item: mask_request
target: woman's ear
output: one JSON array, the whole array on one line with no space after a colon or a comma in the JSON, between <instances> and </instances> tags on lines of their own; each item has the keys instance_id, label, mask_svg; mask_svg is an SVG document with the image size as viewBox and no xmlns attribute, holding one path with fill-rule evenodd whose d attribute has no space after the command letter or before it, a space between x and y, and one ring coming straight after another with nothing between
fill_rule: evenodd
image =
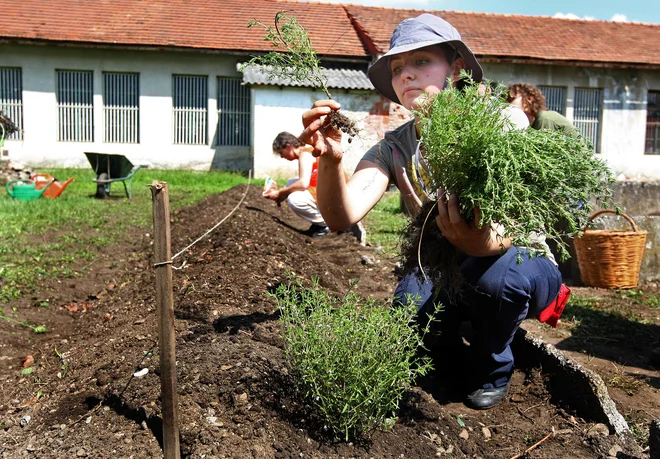
<instances>
[{"instance_id":1,"label":"woman's ear","mask_svg":"<svg viewBox=\"0 0 660 459\"><path fill-rule=\"evenodd\" d=\"M451 75L454 82L457 82L460 78L460 71L466 69L466 65L464 59L461 57L457 57L454 61L451 66Z\"/></svg>"}]
</instances>

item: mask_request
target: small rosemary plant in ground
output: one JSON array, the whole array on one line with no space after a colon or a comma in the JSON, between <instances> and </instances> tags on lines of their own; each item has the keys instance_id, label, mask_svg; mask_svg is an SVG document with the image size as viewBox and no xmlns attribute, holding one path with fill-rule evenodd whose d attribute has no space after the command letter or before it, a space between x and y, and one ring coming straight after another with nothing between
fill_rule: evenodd
<instances>
[{"instance_id":1,"label":"small rosemary plant in ground","mask_svg":"<svg viewBox=\"0 0 660 459\"><path fill-rule=\"evenodd\" d=\"M275 294L279 307L284 328L284 352L287 365L295 378L296 388L311 409L311 418L320 422L320 427L336 439L365 441L376 428L391 428L396 421L399 403L404 393L418 376L426 374L432 368L428 356L418 357L417 353L429 324L420 331L415 322L417 309L411 300L407 306L393 307L362 298L350 292L340 298L331 295L314 281L310 288L290 278L288 284L281 284Z\"/></svg>"},{"instance_id":2,"label":"small rosemary plant in ground","mask_svg":"<svg viewBox=\"0 0 660 459\"><path fill-rule=\"evenodd\" d=\"M273 27L265 25L259 21L254 20L249 23L248 27L263 26L266 31L264 40L270 42L277 51L273 51L261 56L255 56L240 68L242 72L246 66L253 65L258 66L268 73L269 82L277 78L288 79L300 83L308 83L324 92L328 99L333 99L327 87L327 79L316 52L314 51L306 29L293 17L287 16L285 12L281 11L276 14ZM335 129L341 130L350 136L354 136L358 133L354 122L344 115L333 111L328 118L328 125Z\"/></svg>"},{"instance_id":3,"label":"small rosemary plant in ground","mask_svg":"<svg viewBox=\"0 0 660 459\"><path fill-rule=\"evenodd\" d=\"M545 234L548 239L556 241L561 260L568 258L567 245L562 236L576 236L584 228L591 213L594 199L606 208L611 198L611 186L614 181L611 171L603 161L595 157L590 144L583 138L570 137L558 131L527 129L516 129L503 114L508 105L502 96L505 88L499 85L488 95L480 94L479 84L472 81L464 73L467 83L462 89L450 88L430 98L427 103L416 115L421 119L420 132L424 157L428 165L430 178L427 187L433 191L439 187L458 196L461 215L467 221L474 221L474 208L479 207L481 216L478 226L493 223L503 225L505 238L510 238L514 246L534 248L534 234ZM436 201L426 202L417 218L408 227L402 242L402 257L407 269L422 265L436 285L443 285L452 296L458 293L457 288L461 281L459 265L462 256L441 234L433 218L437 213ZM532 251L532 256L547 254L542 251Z\"/></svg>"}]
</instances>

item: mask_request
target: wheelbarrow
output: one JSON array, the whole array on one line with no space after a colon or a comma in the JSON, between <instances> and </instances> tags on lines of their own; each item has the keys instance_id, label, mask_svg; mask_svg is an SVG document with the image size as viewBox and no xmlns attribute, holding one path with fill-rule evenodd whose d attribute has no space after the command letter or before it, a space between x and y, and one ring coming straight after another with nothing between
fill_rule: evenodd
<instances>
[{"instance_id":1,"label":"wheelbarrow","mask_svg":"<svg viewBox=\"0 0 660 459\"><path fill-rule=\"evenodd\" d=\"M35 184L35 188L39 190L47 186L47 188L42 195L49 198L55 198L59 197L66 187L73 181L75 177L71 177L63 183L59 182L54 176L44 173L32 174L32 179Z\"/></svg>"},{"instance_id":2,"label":"wheelbarrow","mask_svg":"<svg viewBox=\"0 0 660 459\"><path fill-rule=\"evenodd\" d=\"M7 191L10 196L15 199L27 201L35 200L41 197L44 192L48 189L52 182L48 183L43 189L36 189L34 181L23 179L18 180L13 180L7 183L6 186Z\"/></svg>"},{"instance_id":3,"label":"wheelbarrow","mask_svg":"<svg viewBox=\"0 0 660 459\"><path fill-rule=\"evenodd\" d=\"M129 199L132 197L132 181L133 177L137 171L148 166L142 165L134 166L124 155L116 154L85 152L87 158L96 174L96 178L92 180L97 184L96 197L101 199L110 196L110 183L122 181L126 194ZM128 181L128 188L125 182Z\"/></svg>"}]
</instances>

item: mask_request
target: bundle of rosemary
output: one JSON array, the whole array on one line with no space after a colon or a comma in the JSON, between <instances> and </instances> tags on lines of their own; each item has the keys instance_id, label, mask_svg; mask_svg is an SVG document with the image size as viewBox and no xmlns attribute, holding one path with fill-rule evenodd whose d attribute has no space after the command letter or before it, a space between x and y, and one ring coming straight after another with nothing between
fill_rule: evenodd
<instances>
[{"instance_id":1,"label":"bundle of rosemary","mask_svg":"<svg viewBox=\"0 0 660 459\"><path fill-rule=\"evenodd\" d=\"M483 94L483 86L469 80L461 89L449 88L429 98L426 105L417 112L424 160L430 173L426 188L433 190L441 188L458 196L461 215L467 221L473 221L475 208L479 208L481 217L477 227L490 223L502 225L504 237L510 238L514 246L534 248L539 234L556 241L561 260L569 257L564 236L577 236L592 213L594 201L607 208L611 197L612 173L603 161L594 156L592 147L585 138L567 136L559 131L527 129L516 129L504 114L508 106L503 96L506 89L500 84L489 94ZM407 269L423 266L431 280L451 288L460 284L459 264L461 255L441 234L432 217L437 214L436 202L427 202L407 230L402 241L402 257ZM531 252L532 256L549 254L542 249Z\"/></svg>"}]
</instances>

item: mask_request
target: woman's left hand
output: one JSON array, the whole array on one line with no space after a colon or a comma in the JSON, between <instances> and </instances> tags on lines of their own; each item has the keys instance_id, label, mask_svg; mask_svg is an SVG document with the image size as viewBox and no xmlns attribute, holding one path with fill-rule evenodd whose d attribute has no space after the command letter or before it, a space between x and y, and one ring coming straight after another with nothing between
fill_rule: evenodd
<instances>
[{"instance_id":1,"label":"woman's left hand","mask_svg":"<svg viewBox=\"0 0 660 459\"><path fill-rule=\"evenodd\" d=\"M452 194L447 197L443 189L438 189L437 198L438 214L435 219L436 223L444 236L450 243L463 252L470 256L475 256L479 257L496 255L500 254L502 248L508 248L509 240L503 238L490 224L484 224L480 229L477 225L481 216L479 208L475 208L474 221L468 223L461 217L458 202L458 197Z\"/></svg>"}]
</instances>

